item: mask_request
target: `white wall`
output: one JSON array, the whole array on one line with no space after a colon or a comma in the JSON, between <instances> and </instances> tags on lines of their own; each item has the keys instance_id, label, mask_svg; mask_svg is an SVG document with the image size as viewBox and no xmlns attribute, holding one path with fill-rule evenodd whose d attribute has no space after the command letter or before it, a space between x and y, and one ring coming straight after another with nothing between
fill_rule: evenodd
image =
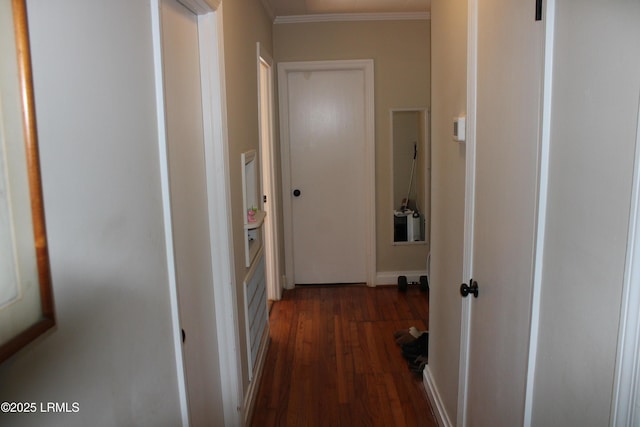
<instances>
[{"instance_id":1,"label":"white wall","mask_svg":"<svg viewBox=\"0 0 640 427\"><path fill-rule=\"evenodd\" d=\"M533 426L608 426L612 391L627 235L640 86L640 3L636 1L572 1L557 1L550 155L549 187L540 324L534 395Z\"/></svg>"},{"instance_id":2,"label":"white wall","mask_svg":"<svg viewBox=\"0 0 640 427\"><path fill-rule=\"evenodd\" d=\"M2 426L178 426L180 419L165 256L155 112L150 12L148 1L113 0L97 2L81 0L29 0L28 5L45 205L55 303L58 322L57 329L0 367L0 401L79 402L79 414L0 415Z\"/></svg>"}]
</instances>

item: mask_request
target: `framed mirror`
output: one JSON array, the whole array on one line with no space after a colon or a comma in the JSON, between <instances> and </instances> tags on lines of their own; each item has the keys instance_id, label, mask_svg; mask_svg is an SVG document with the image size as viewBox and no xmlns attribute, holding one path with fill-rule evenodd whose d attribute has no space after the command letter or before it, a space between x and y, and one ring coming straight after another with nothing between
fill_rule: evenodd
<instances>
[{"instance_id":1,"label":"framed mirror","mask_svg":"<svg viewBox=\"0 0 640 427\"><path fill-rule=\"evenodd\" d=\"M26 0L0 0L0 50L2 57L0 63L0 362L4 361L55 325L54 312L40 173L27 21Z\"/></svg>"},{"instance_id":2,"label":"framed mirror","mask_svg":"<svg viewBox=\"0 0 640 427\"><path fill-rule=\"evenodd\" d=\"M428 138L428 110L424 108L407 108L405 109L392 109L390 113L391 125L391 141L393 165L392 173L393 181L392 187L393 219L393 244L424 244L428 241L429 219L427 214L430 210L429 202L430 178L430 148Z\"/></svg>"}]
</instances>

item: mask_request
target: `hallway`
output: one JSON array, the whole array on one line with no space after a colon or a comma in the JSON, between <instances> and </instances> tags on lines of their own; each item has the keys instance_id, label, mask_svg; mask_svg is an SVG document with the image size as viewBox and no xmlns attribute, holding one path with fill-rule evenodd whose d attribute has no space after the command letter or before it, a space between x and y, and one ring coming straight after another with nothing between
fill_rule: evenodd
<instances>
[{"instance_id":1,"label":"hallway","mask_svg":"<svg viewBox=\"0 0 640 427\"><path fill-rule=\"evenodd\" d=\"M428 329L428 296L411 285L406 293L399 293L396 287L334 286L301 287L285 292L282 300L274 303L270 316L271 341L266 359L251 426L436 426L422 383L422 376L410 372L393 337L395 331L414 326L422 330Z\"/></svg>"}]
</instances>

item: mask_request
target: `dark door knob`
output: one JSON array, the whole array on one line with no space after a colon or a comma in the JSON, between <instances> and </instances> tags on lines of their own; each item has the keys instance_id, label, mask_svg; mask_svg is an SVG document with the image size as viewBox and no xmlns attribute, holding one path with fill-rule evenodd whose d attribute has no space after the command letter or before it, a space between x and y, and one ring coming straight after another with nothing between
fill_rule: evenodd
<instances>
[{"instance_id":1,"label":"dark door knob","mask_svg":"<svg viewBox=\"0 0 640 427\"><path fill-rule=\"evenodd\" d=\"M463 283L460 287L460 292L462 296L462 297L466 297L470 294L473 294L475 298L477 298L479 293L479 290L477 282L472 279L471 278L469 286L468 284Z\"/></svg>"},{"instance_id":2,"label":"dark door knob","mask_svg":"<svg viewBox=\"0 0 640 427\"><path fill-rule=\"evenodd\" d=\"M294 197L299 197L301 195L301 191L299 189L295 189L293 192Z\"/></svg>"}]
</instances>

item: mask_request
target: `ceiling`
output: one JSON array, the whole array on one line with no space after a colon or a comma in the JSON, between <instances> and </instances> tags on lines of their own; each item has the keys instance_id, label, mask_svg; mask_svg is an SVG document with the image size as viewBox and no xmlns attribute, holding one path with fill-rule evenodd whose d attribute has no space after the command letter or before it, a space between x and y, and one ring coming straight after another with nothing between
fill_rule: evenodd
<instances>
[{"instance_id":1,"label":"ceiling","mask_svg":"<svg viewBox=\"0 0 640 427\"><path fill-rule=\"evenodd\" d=\"M426 12L430 11L431 0L263 0L263 3L270 9L274 16L286 16L320 14L353 13L395 13Z\"/></svg>"}]
</instances>

